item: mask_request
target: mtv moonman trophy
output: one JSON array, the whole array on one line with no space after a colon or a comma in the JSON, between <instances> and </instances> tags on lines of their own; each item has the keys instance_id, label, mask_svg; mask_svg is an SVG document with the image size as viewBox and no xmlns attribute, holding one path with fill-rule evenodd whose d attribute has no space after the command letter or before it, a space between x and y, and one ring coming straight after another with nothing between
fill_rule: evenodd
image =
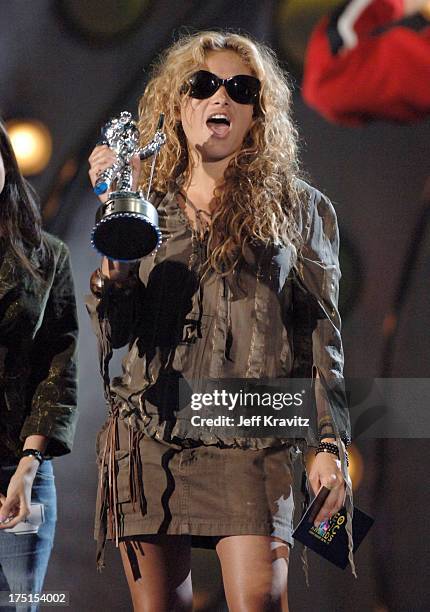
<instances>
[{"instance_id":1,"label":"mtv moonman trophy","mask_svg":"<svg viewBox=\"0 0 430 612\"><path fill-rule=\"evenodd\" d=\"M160 115L157 130L152 141L143 148L139 148L139 134L138 129L129 112L123 111L118 118L113 118L102 129L102 143L107 145L117 154L117 161L100 175L94 187L94 192L98 195L106 193L111 185L115 182L115 190L110 193L107 201L98 208L96 215L96 222L91 235L91 244L101 254L112 260L133 261L140 259L158 248L161 242L161 233L158 227L158 217L157 210L148 200L151 187L157 154L166 139L162 129L165 115ZM140 192L132 191L132 177L131 158L137 153L142 160L154 155L146 197Z\"/></svg>"}]
</instances>

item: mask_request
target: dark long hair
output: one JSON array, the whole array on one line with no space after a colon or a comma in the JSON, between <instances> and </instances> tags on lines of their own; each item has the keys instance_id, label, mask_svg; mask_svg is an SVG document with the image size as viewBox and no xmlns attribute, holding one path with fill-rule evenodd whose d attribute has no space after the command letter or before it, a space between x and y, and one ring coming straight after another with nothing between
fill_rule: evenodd
<instances>
[{"instance_id":1,"label":"dark long hair","mask_svg":"<svg viewBox=\"0 0 430 612\"><path fill-rule=\"evenodd\" d=\"M46 253L46 247L42 232L42 221L39 206L34 191L21 174L11 143L4 124L0 118L0 152L5 170L5 182L4 187L0 194L0 237L11 250L17 261L34 277L40 277L38 269L31 261L31 253L34 249L39 250L42 261Z\"/></svg>"}]
</instances>

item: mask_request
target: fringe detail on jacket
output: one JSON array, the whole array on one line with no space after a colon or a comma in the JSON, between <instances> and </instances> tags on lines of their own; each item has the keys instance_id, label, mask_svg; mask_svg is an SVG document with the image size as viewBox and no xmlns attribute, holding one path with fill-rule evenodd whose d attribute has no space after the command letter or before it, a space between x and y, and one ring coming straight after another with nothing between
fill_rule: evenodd
<instances>
[{"instance_id":1,"label":"fringe detail on jacket","mask_svg":"<svg viewBox=\"0 0 430 612\"><path fill-rule=\"evenodd\" d=\"M106 439L102 455L102 459L99 472L99 481L101 501L99 518L100 524L96 554L97 568L100 572L105 565L104 560L104 553L106 538L108 531L115 539L116 546L118 546L119 540L119 533L118 524L119 520L117 510L117 481L116 476L117 472L115 460L115 452L118 442L118 414L111 413L109 419Z\"/></svg>"},{"instance_id":2,"label":"fringe detail on jacket","mask_svg":"<svg viewBox=\"0 0 430 612\"><path fill-rule=\"evenodd\" d=\"M356 579L358 577L356 571L353 553L353 540L352 529L353 507L353 496L351 482L348 471L345 452L339 438L336 439L339 441L339 453L341 465L341 471L345 482L346 492L345 504L346 512L346 531L348 538L348 558L352 573Z\"/></svg>"},{"instance_id":3,"label":"fringe detail on jacket","mask_svg":"<svg viewBox=\"0 0 430 612\"><path fill-rule=\"evenodd\" d=\"M118 418L122 418L120 414L120 407L114 400L110 387L109 363L113 354L111 338L111 331L108 319L103 316L99 316L98 348L99 352L99 365L104 387L104 395L108 410L108 419L107 432L99 472L99 483L101 499L99 521L100 526L97 541L96 561L98 570L101 571L105 565L104 554L107 536L112 537L118 548L122 524L119 509L117 476L118 472L118 466L116 458L116 452L119 448L118 429ZM131 503L134 511L137 504L143 514L146 514L147 508L143 485L142 464L139 449L140 442L144 434L134 429L127 419L128 433L129 471L128 478Z\"/></svg>"},{"instance_id":4,"label":"fringe detail on jacket","mask_svg":"<svg viewBox=\"0 0 430 612\"><path fill-rule=\"evenodd\" d=\"M122 520L119 508L120 503L118 492L118 466L115 452L119 449L118 428L119 410L117 406L109 415L106 435L99 472L99 485L101 498L99 520L100 527L97 542L97 551L96 556L97 568L100 572L105 565L104 560L104 553L107 536L113 539L117 548L122 534ZM130 499L134 512L138 508L143 515L147 513L147 503L144 494L141 459L139 449L140 442L144 434L136 431L127 422L128 430L128 448L129 458L128 485L130 493Z\"/></svg>"},{"instance_id":5,"label":"fringe detail on jacket","mask_svg":"<svg viewBox=\"0 0 430 612\"><path fill-rule=\"evenodd\" d=\"M307 473L304 454L306 446L300 445L300 456L302 475L301 491L302 495L302 512L301 516L303 516L307 509L309 505L310 501L310 497L307 478ZM302 567L305 577L307 588L310 584L309 579L309 567L308 562L307 547L303 545L301 556Z\"/></svg>"}]
</instances>

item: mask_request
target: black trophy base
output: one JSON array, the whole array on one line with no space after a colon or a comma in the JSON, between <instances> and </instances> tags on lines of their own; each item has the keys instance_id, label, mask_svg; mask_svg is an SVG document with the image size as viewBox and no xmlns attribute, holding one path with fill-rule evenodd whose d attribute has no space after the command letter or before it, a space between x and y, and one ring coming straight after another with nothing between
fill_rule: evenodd
<instances>
[{"instance_id":1,"label":"black trophy base","mask_svg":"<svg viewBox=\"0 0 430 612\"><path fill-rule=\"evenodd\" d=\"M140 259L148 255L154 251L158 245L159 240L156 228L147 221L132 214L129 216L123 213L110 215L103 220L99 225L94 228L92 238L92 243L95 249L101 254L113 260L131 261Z\"/></svg>"},{"instance_id":2,"label":"black trophy base","mask_svg":"<svg viewBox=\"0 0 430 612\"><path fill-rule=\"evenodd\" d=\"M135 261L150 254L160 245L161 235L158 225L158 215L154 206L148 201L142 198L133 192L113 192L108 201L99 208L96 215L96 224L92 231L91 242L94 248L101 254L112 260L127 261Z\"/></svg>"}]
</instances>

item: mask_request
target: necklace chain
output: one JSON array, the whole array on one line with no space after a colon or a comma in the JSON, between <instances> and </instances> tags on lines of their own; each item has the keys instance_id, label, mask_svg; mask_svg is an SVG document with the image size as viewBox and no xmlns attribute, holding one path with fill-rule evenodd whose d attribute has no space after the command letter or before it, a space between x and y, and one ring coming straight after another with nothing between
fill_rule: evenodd
<instances>
[{"instance_id":1,"label":"necklace chain","mask_svg":"<svg viewBox=\"0 0 430 612\"><path fill-rule=\"evenodd\" d=\"M212 213L203 209L197 208L195 204L191 201L187 194L185 192L185 204L189 204L196 214L198 214L202 213L206 215L210 218L212 217Z\"/></svg>"},{"instance_id":2,"label":"necklace chain","mask_svg":"<svg viewBox=\"0 0 430 612\"><path fill-rule=\"evenodd\" d=\"M193 232L200 236L201 240L209 230L210 226L210 221L212 217L212 213L203 209L200 209L192 202L184 191L180 190L180 193L184 199L185 204L185 208L183 212L184 215L187 220L189 225ZM191 221L189 216L186 211L186 205L189 204L190 208L194 211L195 215L195 228ZM205 215L206 217L202 216Z\"/></svg>"}]
</instances>

